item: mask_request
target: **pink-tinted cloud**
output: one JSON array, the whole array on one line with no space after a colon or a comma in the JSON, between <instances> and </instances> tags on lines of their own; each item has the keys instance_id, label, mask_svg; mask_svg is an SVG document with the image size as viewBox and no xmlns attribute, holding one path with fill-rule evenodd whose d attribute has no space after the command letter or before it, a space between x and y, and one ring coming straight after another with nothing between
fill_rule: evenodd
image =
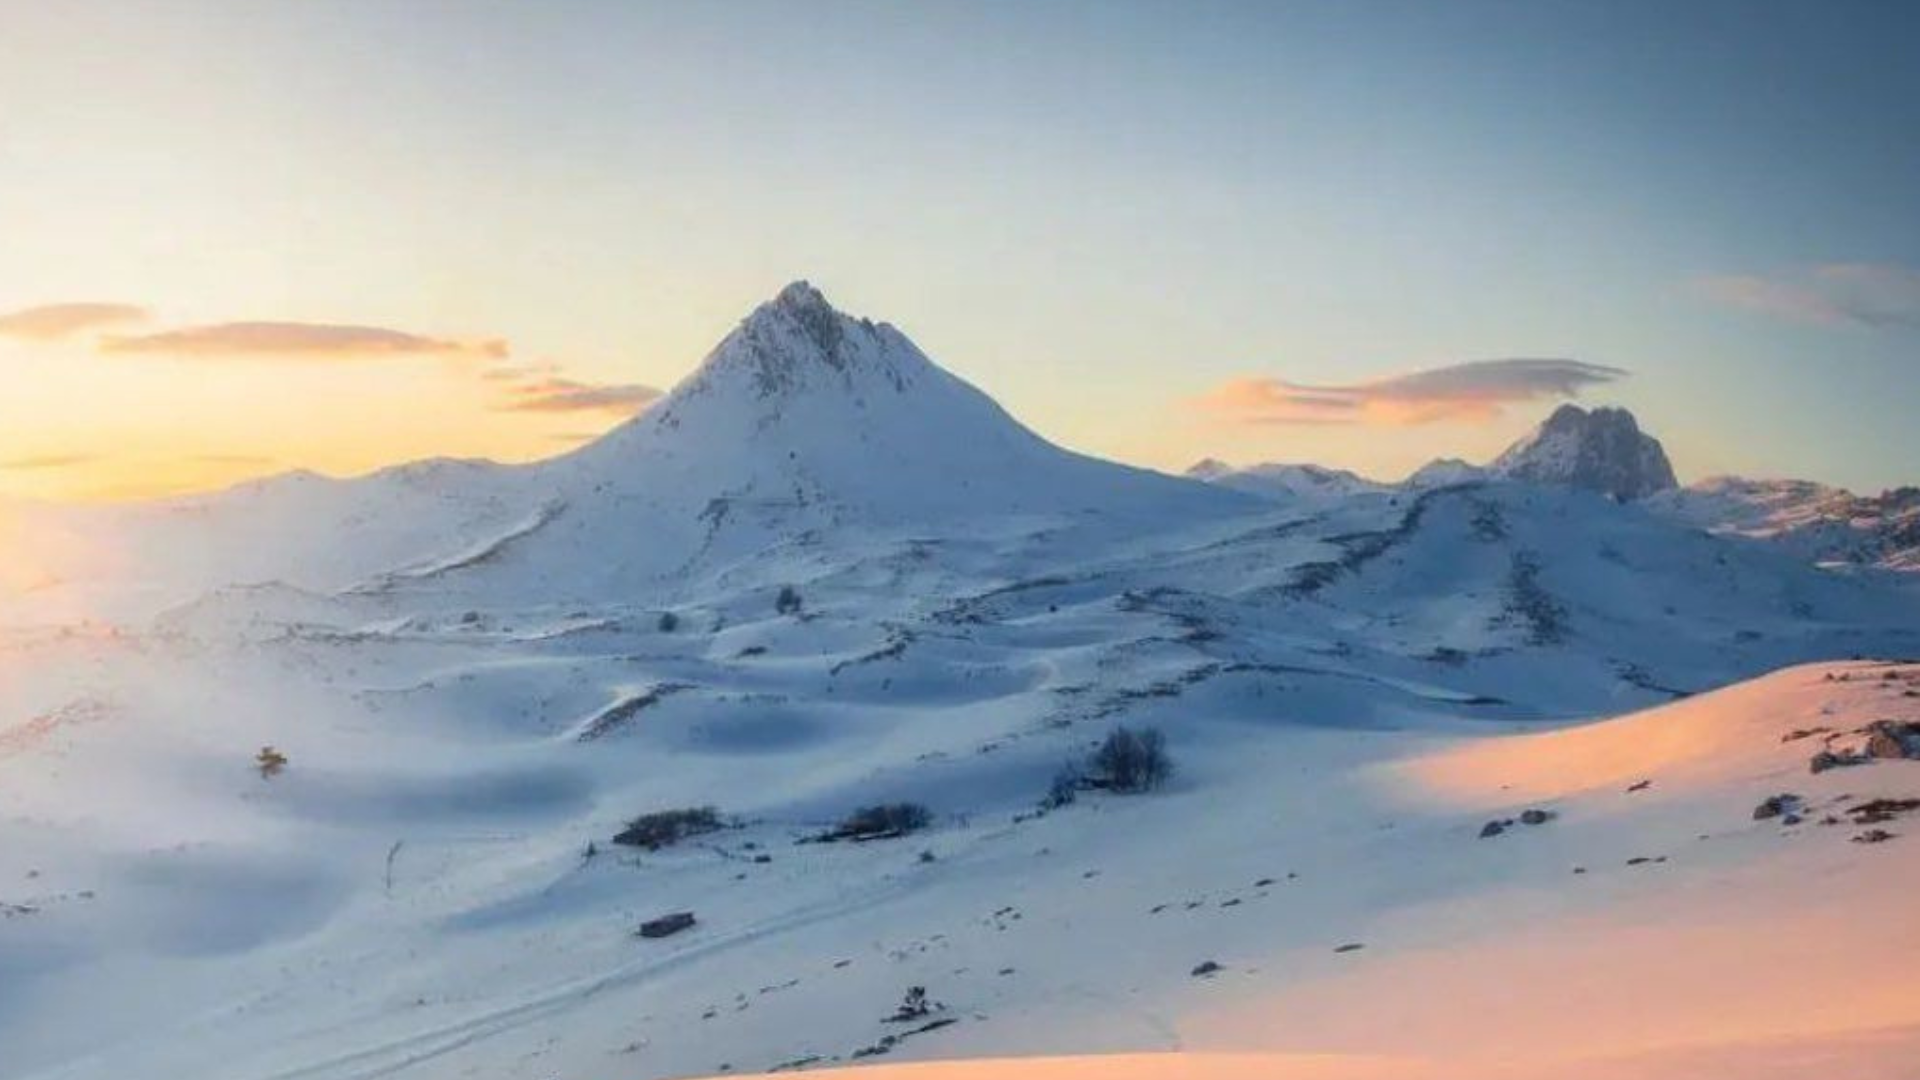
<instances>
[{"instance_id":1,"label":"pink-tinted cloud","mask_svg":"<svg viewBox=\"0 0 1920 1080\"><path fill-rule=\"evenodd\" d=\"M661 390L641 384L591 384L560 377L546 377L514 386L509 392L509 400L499 407L508 411L555 413L597 412L632 415L661 397Z\"/></svg>"},{"instance_id":2,"label":"pink-tinted cloud","mask_svg":"<svg viewBox=\"0 0 1920 1080\"><path fill-rule=\"evenodd\" d=\"M1231 421L1250 424L1329 425L1355 424L1402 426L1448 421L1483 422L1497 418L1508 404L1577 397L1583 388L1615 381L1628 375L1624 369L1566 359L1515 358L1466 362L1350 385L1307 385L1262 376L1233 379L1200 398L1197 403L1205 412Z\"/></svg>"},{"instance_id":3,"label":"pink-tinted cloud","mask_svg":"<svg viewBox=\"0 0 1920 1080\"><path fill-rule=\"evenodd\" d=\"M1694 282L1694 291L1714 303L1793 322L1829 326L1849 326L1878 329L1920 327L1920 271L1896 265L1860 263L1830 263L1775 276L1739 275L1709 277Z\"/></svg>"},{"instance_id":4,"label":"pink-tinted cloud","mask_svg":"<svg viewBox=\"0 0 1920 1080\"><path fill-rule=\"evenodd\" d=\"M62 339L87 331L114 325L145 321L149 316L146 310L137 306L119 303L75 302L43 305L14 311L0 316L0 336L43 341Z\"/></svg>"},{"instance_id":5,"label":"pink-tinted cloud","mask_svg":"<svg viewBox=\"0 0 1920 1080\"><path fill-rule=\"evenodd\" d=\"M251 321L203 325L134 336L115 336L104 339L101 347L106 352L156 354L195 358L246 356L304 359L342 359L424 355L471 356L503 360L509 353L504 340L468 341L430 337L386 328L354 325L272 321Z\"/></svg>"}]
</instances>

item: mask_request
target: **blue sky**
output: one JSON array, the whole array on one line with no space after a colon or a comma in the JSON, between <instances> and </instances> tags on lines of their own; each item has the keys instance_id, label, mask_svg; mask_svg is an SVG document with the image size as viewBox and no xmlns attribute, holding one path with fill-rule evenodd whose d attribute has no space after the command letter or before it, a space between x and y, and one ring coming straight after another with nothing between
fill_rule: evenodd
<instances>
[{"instance_id":1,"label":"blue sky","mask_svg":"<svg viewBox=\"0 0 1920 1080\"><path fill-rule=\"evenodd\" d=\"M1474 382L1466 397L1402 408L1405 388L1461 385L1418 373L1497 358L1549 359L1627 371L1582 385L1584 400L1630 405L1667 443L1682 473L1798 474L1869 488L1919 480L1920 442L1920 9L1898 3L813 3L0 3L0 218L0 364L20 392L0 408L0 490L89 493L155 490L301 464L346 471L431 452L533 457L614 422L649 387L669 387L749 306L803 276L848 310L890 320L1044 433L1077 448L1171 469L1208 454L1239 460L1317 460L1392 477L1438 455L1488 456L1551 408L1565 381ZM372 327L451 347L315 362L313 348L211 361L190 349L109 349L81 333L6 335L6 313L83 302L137 307L150 336L241 322ZM1341 391L1339 416L1272 407L1298 384ZM589 408L503 408L500 386L534 398L549 381ZM476 377L477 358L498 342L507 359Z\"/></svg>"}]
</instances>

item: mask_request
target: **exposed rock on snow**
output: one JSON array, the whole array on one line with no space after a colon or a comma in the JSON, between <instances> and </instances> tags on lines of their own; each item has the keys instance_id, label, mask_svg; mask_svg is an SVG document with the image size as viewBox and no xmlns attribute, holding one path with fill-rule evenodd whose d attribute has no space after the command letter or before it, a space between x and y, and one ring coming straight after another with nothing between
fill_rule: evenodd
<instances>
[{"instance_id":1,"label":"exposed rock on snow","mask_svg":"<svg viewBox=\"0 0 1920 1080\"><path fill-rule=\"evenodd\" d=\"M1815 775L1837 768L1870 763L1872 758L1864 754L1858 754L1846 751L1822 750L1814 754L1809 761L1809 772Z\"/></svg>"},{"instance_id":2,"label":"exposed rock on snow","mask_svg":"<svg viewBox=\"0 0 1920 1080\"><path fill-rule=\"evenodd\" d=\"M695 914L689 910L660 916L643 922L636 933L642 938L660 938L677 934L694 926L696 922Z\"/></svg>"},{"instance_id":3,"label":"exposed rock on snow","mask_svg":"<svg viewBox=\"0 0 1920 1080\"><path fill-rule=\"evenodd\" d=\"M1887 720L1880 720L1870 725L1865 751L1869 757L1884 759L1920 759L1920 724Z\"/></svg>"}]
</instances>

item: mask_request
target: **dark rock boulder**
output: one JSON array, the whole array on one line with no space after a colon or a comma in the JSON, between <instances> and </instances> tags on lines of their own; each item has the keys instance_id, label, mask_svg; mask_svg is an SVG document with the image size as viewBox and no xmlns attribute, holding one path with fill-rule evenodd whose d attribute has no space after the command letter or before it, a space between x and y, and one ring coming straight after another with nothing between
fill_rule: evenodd
<instances>
[{"instance_id":1,"label":"dark rock boulder","mask_svg":"<svg viewBox=\"0 0 1920 1080\"><path fill-rule=\"evenodd\" d=\"M1882 759L1920 759L1920 724L1882 719L1870 725L1865 753L1870 757Z\"/></svg>"},{"instance_id":2,"label":"dark rock boulder","mask_svg":"<svg viewBox=\"0 0 1920 1080\"><path fill-rule=\"evenodd\" d=\"M695 925L696 917L692 911L683 911L660 916L642 923L638 931L639 936L645 938L662 938L681 932Z\"/></svg>"}]
</instances>

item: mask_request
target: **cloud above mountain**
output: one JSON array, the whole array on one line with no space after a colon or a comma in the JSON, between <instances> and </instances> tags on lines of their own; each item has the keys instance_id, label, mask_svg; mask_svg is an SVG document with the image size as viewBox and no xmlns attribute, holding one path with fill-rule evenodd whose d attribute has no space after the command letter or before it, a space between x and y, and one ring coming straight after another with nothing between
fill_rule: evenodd
<instances>
[{"instance_id":1,"label":"cloud above mountain","mask_svg":"<svg viewBox=\"0 0 1920 1080\"><path fill-rule=\"evenodd\" d=\"M661 397L662 390L642 384L594 384L557 376L546 376L511 387L507 401L498 407L504 411L550 413L584 413L593 412L631 415Z\"/></svg>"},{"instance_id":2,"label":"cloud above mountain","mask_svg":"<svg viewBox=\"0 0 1920 1080\"><path fill-rule=\"evenodd\" d=\"M1920 271L1898 265L1861 263L1831 263L1777 275L1733 275L1702 278L1693 283L1693 290L1710 302L1787 321L1816 325L1875 329L1920 328Z\"/></svg>"},{"instance_id":3,"label":"cloud above mountain","mask_svg":"<svg viewBox=\"0 0 1920 1080\"><path fill-rule=\"evenodd\" d=\"M115 325L145 321L150 315L144 308L129 304L93 302L73 302L42 305L0 314L0 336L37 341L49 341L67 338L88 331Z\"/></svg>"},{"instance_id":4,"label":"cloud above mountain","mask_svg":"<svg viewBox=\"0 0 1920 1080\"><path fill-rule=\"evenodd\" d=\"M140 335L115 335L101 340L102 351L113 353L159 354L189 358L220 358L238 356L299 359L343 359L433 355L505 358L509 346L502 340L468 341L426 336L388 328L361 325L280 321L248 321L200 325Z\"/></svg>"},{"instance_id":5,"label":"cloud above mountain","mask_svg":"<svg viewBox=\"0 0 1920 1080\"><path fill-rule=\"evenodd\" d=\"M1629 375L1624 369L1569 359L1547 358L1508 358L1464 362L1354 384L1336 385L1303 384L1273 377L1245 377L1231 380L1198 399L1198 406L1213 416L1244 424L1313 424L1407 426L1447 421L1484 422L1498 417L1507 405L1536 401L1574 398L1587 387L1615 382Z\"/></svg>"}]
</instances>

